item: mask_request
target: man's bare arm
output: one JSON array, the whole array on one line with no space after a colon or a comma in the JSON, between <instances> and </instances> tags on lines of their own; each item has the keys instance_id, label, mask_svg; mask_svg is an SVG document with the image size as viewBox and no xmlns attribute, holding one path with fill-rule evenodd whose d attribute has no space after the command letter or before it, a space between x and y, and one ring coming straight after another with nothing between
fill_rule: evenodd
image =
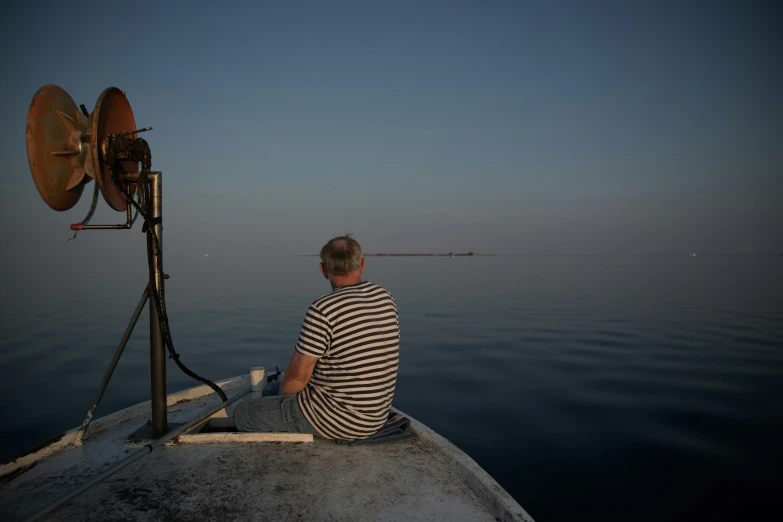
<instances>
[{"instance_id":1,"label":"man's bare arm","mask_svg":"<svg viewBox=\"0 0 783 522\"><path fill-rule=\"evenodd\" d=\"M280 388L280 394L292 394L297 393L303 390L311 379L314 368L319 358L302 354L296 351L291 362L286 369L283 383Z\"/></svg>"}]
</instances>

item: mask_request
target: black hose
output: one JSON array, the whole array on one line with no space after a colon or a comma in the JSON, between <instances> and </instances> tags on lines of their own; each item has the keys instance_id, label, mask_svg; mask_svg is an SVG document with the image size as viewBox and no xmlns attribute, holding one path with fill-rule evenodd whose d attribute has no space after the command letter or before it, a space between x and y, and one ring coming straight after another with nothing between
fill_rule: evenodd
<instances>
[{"instance_id":1,"label":"black hose","mask_svg":"<svg viewBox=\"0 0 783 522\"><path fill-rule=\"evenodd\" d=\"M120 183L116 185L144 221L147 234L151 237L156 256L148 255L148 261L151 295L155 303L162 336L170 355L177 365L186 375L207 385L220 396L223 401L227 400L226 394L213 382L196 374L185 366L180 360L180 355L175 351L173 341L171 336L165 302L164 279L162 264L160 244L154 229L154 225L140 206L128 193ZM149 196L146 192L147 188L147 168L142 168L142 175L140 181L145 192L145 201L150 202ZM155 282L155 268L153 264L153 257L157 259L157 268L160 275L160 292L158 292Z\"/></svg>"}]
</instances>

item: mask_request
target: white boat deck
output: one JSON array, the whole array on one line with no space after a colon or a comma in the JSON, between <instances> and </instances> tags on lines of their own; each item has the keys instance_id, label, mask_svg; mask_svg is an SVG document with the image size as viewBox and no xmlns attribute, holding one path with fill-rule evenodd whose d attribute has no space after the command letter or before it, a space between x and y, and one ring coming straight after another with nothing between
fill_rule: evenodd
<instances>
[{"instance_id":1,"label":"white boat deck","mask_svg":"<svg viewBox=\"0 0 783 522\"><path fill-rule=\"evenodd\" d=\"M417 520L440 521L533 521L525 511L485 472L465 454L425 426L412 420L413 439L383 444L342 446L317 438L312 442L238 442L242 434L219 434L213 443L184 444L177 440L126 467L62 507L50 518L54 520L125 520L144 521L269 520L366 521ZM71 432L55 443L0 468L0 520L22 520L126 457L139 447L126 444L127 436L146 421L150 411L148 402L95 421L82 445L73 444L76 432ZM180 422L193 419L219 404L219 399L204 386L169 396L169 422ZM230 396L250 391L250 378L240 377L220 383Z\"/></svg>"}]
</instances>

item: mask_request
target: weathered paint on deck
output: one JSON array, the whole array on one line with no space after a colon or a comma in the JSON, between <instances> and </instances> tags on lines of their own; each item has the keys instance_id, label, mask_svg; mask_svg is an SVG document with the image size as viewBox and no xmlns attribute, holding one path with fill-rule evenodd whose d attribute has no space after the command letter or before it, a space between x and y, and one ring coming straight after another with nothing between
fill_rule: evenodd
<instances>
[{"instance_id":1,"label":"weathered paint on deck","mask_svg":"<svg viewBox=\"0 0 783 522\"><path fill-rule=\"evenodd\" d=\"M520 505L467 455L418 421L412 420L411 429L418 437L390 444L358 446L340 446L319 438L314 443L228 442L209 444L179 444L159 449L79 496L55 515L54 520L364 520L533 521ZM24 519L49 502L123 459L129 450L124 441L150 414L149 403L126 409L98 421L81 446L58 442L56 447L28 457L38 464L15 476L0 489L0 518L6 520ZM219 403L219 399L205 386L169 396L170 422L180 422L198 416ZM251 388L250 378L246 376L221 382L230 395L248 392Z\"/></svg>"}]
</instances>

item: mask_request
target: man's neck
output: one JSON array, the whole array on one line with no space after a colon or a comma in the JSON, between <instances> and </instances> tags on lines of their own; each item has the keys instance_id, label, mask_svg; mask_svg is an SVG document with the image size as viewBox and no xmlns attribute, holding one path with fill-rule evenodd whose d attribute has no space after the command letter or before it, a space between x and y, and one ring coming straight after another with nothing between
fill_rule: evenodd
<instances>
[{"instance_id":1,"label":"man's neck","mask_svg":"<svg viewBox=\"0 0 783 522\"><path fill-rule=\"evenodd\" d=\"M336 276L330 279L330 283L333 290L335 290L342 287L355 285L356 284L361 283L361 276L352 274L347 276Z\"/></svg>"}]
</instances>

